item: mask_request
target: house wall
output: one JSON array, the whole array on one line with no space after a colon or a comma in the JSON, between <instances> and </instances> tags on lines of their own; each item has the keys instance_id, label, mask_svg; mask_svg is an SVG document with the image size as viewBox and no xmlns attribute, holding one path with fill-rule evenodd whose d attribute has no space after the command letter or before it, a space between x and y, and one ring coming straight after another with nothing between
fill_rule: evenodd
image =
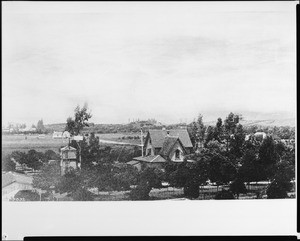
<instances>
[{"instance_id":1,"label":"house wall","mask_svg":"<svg viewBox=\"0 0 300 241\"><path fill-rule=\"evenodd\" d=\"M151 138L148 138L147 142L145 146L145 156L147 156L149 151L152 153L149 155L156 155L154 153L154 149L151 143L149 142L151 142Z\"/></svg>"},{"instance_id":2,"label":"house wall","mask_svg":"<svg viewBox=\"0 0 300 241\"><path fill-rule=\"evenodd\" d=\"M142 167L141 163L138 163L134 165L135 169L136 167L138 171L141 171Z\"/></svg>"},{"instance_id":3,"label":"house wall","mask_svg":"<svg viewBox=\"0 0 300 241\"><path fill-rule=\"evenodd\" d=\"M75 169L77 168L76 161L72 161L64 160L62 161L61 162L61 175L64 175L66 170L66 168L68 168L73 167L71 168Z\"/></svg>"},{"instance_id":4,"label":"house wall","mask_svg":"<svg viewBox=\"0 0 300 241\"><path fill-rule=\"evenodd\" d=\"M183 162L184 156L184 151L179 143L177 142L174 146L169 156L169 158L173 161L177 161L182 160ZM176 155L175 154L176 150L179 150L180 152L180 158L178 159L176 159Z\"/></svg>"},{"instance_id":5,"label":"house wall","mask_svg":"<svg viewBox=\"0 0 300 241\"><path fill-rule=\"evenodd\" d=\"M145 166L148 167L154 168L163 169L163 163L145 163Z\"/></svg>"}]
</instances>

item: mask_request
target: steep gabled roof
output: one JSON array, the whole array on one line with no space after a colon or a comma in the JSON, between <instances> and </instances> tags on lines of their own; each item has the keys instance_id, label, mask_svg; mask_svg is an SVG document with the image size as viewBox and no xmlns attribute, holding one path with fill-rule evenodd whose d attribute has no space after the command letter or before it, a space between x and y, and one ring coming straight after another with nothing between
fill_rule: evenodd
<instances>
[{"instance_id":1,"label":"steep gabled roof","mask_svg":"<svg viewBox=\"0 0 300 241\"><path fill-rule=\"evenodd\" d=\"M156 163L163 163L167 161L162 157L159 155L150 155L152 156L148 156L142 157L143 156L133 158L133 160L142 161L140 162Z\"/></svg>"},{"instance_id":2,"label":"steep gabled roof","mask_svg":"<svg viewBox=\"0 0 300 241\"><path fill-rule=\"evenodd\" d=\"M167 136L164 141L163 146L160 152L160 155L165 156L169 156L173 148L176 143L179 143L185 152L185 149L182 143L179 138L180 137Z\"/></svg>"},{"instance_id":3,"label":"steep gabled roof","mask_svg":"<svg viewBox=\"0 0 300 241\"><path fill-rule=\"evenodd\" d=\"M62 148L61 147L61 151L72 150L76 150L76 148L70 146L66 146Z\"/></svg>"},{"instance_id":4,"label":"steep gabled roof","mask_svg":"<svg viewBox=\"0 0 300 241\"><path fill-rule=\"evenodd\" d=\"M8 172L6 173L2 173L2 188L3 188L15 182L25 184L32 184L32 182L33 178L30 176L13 172Z\"/></svg>"},{"instance_id":5,"label":"steep gabled roof","mask_svg":"<svg viewBox=\"0 0 300 241\"><path fill-rule=\"evenodd\" d=\"M151 138L151 142L153 147L156 148L162 148L165 140L165 137L169 136L178 137L182 143L182 145L186 148L188 148L193 147L188 133L186 129L173 129L171 130L149 130L149 131L145 140L145 142L149 139L147 138Z\"/></svg>"}]
</instances>

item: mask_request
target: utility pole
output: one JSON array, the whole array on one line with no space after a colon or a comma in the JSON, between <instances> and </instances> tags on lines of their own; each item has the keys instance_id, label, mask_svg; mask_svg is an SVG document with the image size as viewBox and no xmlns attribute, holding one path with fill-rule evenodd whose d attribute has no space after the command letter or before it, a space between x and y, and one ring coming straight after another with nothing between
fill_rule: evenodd
<instances>
[{"instance_id":1,"label":"utility pole","mask_svg":"<svg viewBox=\"0 0 300 241\"><path fill-rule=\"evenodd\" d=\"M143 153L143 136L142 127L141 130L141 144L142 158L144 156Z\"/></svg>"}]
</instances>

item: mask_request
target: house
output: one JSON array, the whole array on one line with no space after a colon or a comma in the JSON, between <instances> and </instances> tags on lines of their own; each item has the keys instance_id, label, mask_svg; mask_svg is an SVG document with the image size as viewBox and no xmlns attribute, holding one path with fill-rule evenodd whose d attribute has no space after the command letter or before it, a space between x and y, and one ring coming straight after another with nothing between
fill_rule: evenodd
<instances>
[{"instance_id":1,"label":"house","mask_svg":"<svg viewBox=\"0 0 300 241\"><path fill-rule=\"evenodd\" d=\"M61 175L64 175L66 170L67 169L71 168L76 169L78 168L78 166L76 154L76 149L70 146L66 146L62 148L61 149L61 154L60 152L61 158L60 164L61 168Z\"/></svg>"},{"instance_id":2,"label":"house","mask_svg":"<svg viewBox=\"0 0 300 241\"><path fill-rule=\"evenodd\" d=\"M32 184L33 178L30 176L14 172L2 172L2 201L8 201L12 198L14 198L15 194L22 190L33 190L33 188Z\"/></svg>"},{"instance_id":3,"label":"house","mask_svg":"<svg viewBox=\"0 0 300 241\"><path fill-rule=\"evenodd\" d=\"M265 132L256 132L254 135L255 139L258 140L262 140L266 139L267 135Z\"/></svg>"},{"instance_id":4,"label":"house","mask_svg":"<svg viewBox=\"0 0 300 241\"><path fill-rule=\"evenodd\" d=\"M147 166L155 167L163 169L164 164L170 161L176 163L180 163L184 161L184 156L191 153L193 147L188 133L186 129L167 130L164 129L160 130L149 130L146 136L143 151L143 155L138 157L132 158L134 159L126 164L135 166L139 170L140 170Z\"/></svg>"},{"instance_id":5,"label":"house","mask_svg":"<svg viewBox=\"0 0 300 241\"><path fill-rule=\"evenodd\" d=\"M187 153L188 154L192 152L193 146L190 139L187 129L179 129L167 130L164 129L160 130L149 130L146 136L143 150L145 155L149 155L150 152L152 154L150 155L155 155L159 154L164 144L166 136L167 137L178 137L185 149Z\"/></svg>"}]
</instances>

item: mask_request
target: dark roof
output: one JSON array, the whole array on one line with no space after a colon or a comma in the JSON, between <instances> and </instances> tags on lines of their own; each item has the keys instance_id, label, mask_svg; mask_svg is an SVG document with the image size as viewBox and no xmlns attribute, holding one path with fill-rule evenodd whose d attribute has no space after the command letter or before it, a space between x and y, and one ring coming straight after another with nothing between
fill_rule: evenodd
<instances>
[{"instance_id":1,"label":"dark roof","mask_svg":"<svg viewBox=\"0 0 300 241\"><path fill-rule=\"evenodd\" d=\"M167 161L161 156L159 155L150 155L152 156L148 156L142 157L143 156L133 158L133 160L142 161L142 162L155 163L163 163Z\"/></svg>"},{"instance_id":2,"label":"dark roof","mask_svg":"<svg viewBox=\"0 0 300 241\"><path fill-rule=\"evenodd\" d=\"M171 154L172 149L177 142L179 142L179 143L183 148L184 150L184 147L179 138L179 137L168 136L164 138L164 141L163 146L160 152L160 155L165 156L169 156L170 152Z\"/></svg>"},{"instance_id":3,"label":"dark roof","mask_svg":"<svg viewBox=\"0 0 300 241\"><path fill-rule=\"evenodd\" d=\"M130 165L135 165L139 163L139 161L133 160L126 163Z\"/></svg>"},{"instance_id":4,"label":"dark roof","mask_svg":"<svg viewBox=\"0 0 300 241\"><path fill-rule=\"evenodd\" d=\"M32 180L33 178L29 176L22 174L10 172L6 172L8 173L2 173L2 188L7 186L15 182L25 184L32 184Z\"/></svg>"},{"instance_id":5,"label":"dark roof","mask_svg":"<svg viewBox=\"0 0 300 241\"><path fill-rule=\"evenodd\" d=\"M170 130L149 130L149 134L147 135L146 141L148 137L150 134L151 141L154 148L162 148L164 143L165 139L168 135L174 137L179 137L180 140L185 148L193 147L188 133L186 129L174 129Z\"/></svg>"},{"instance_id":6,"label":"dark roof","mask_svg":"<svg viewBox=\"0 0 300 241\"><path fill-rule=\"evenodd\" d=\"M62 148L61 147L61 151L71 150L76 151L76 148L70 146L66 146Z\"/></svg>"}]
</instances>

